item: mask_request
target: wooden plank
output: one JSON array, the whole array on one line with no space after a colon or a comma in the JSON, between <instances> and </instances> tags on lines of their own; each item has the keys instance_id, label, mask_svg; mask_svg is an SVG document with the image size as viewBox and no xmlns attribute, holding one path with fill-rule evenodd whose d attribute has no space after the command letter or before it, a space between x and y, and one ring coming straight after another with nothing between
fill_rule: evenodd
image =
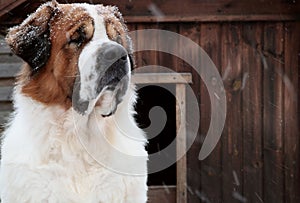
<instances>
[{"instance_id":1,"label":"wooden plank","mask_svg":"<svg viewBox=\"0 0 300 203\"><path fill-rule=\"evenodd\" d=\"M242 34L244 43L242 52L243 54L242 58L243 76L242 78L243 98L243 160L244 196L247 200L247 202L262 202L263 198L263 156L262 149L263 141L262 128L263 121L262 102L263 97L262 86L263 82L262 78L263 74L263 70L261 58L262 48L261 46L256 46L262 44L263 32L263 26L259 23L249 23L243 25L243 29Z\"/></svg>"},{"instance_id":2,"label":"wooden plank","mask_svg":"<svg viewBox=\"0 0 300 203\"><path fill-rule=\"evenodd\" d=\"M0 64L3 63L22 63L23 61L22 59L15 55L11 54L2 54L4 55L0 55Z\"/></svg>"},{"instance_id":3,"label":"wooden plank","mask_svg":"<svg viewBox=\"0 0 300 203\"><path fill-rule=\"evenodd\" d=\"M264 30L264 51L263 60L264 66L263 89L264 93L263 98L264 108L263 117L264 127L263 126L264 142L264 202L284 202L283 195L283 187L284 183L283 172L284 168L283 163L283 144L282 140L283 126L283 82L282 78L283 64L282 53L283 55L283 28L281 23L277 23L273 24L266 24Z\"/></svg>"},{"instance_id":4,"label":"wooden plank","mask_svg":"<svg viewBox=\"0 0 300 203\"><path fill-rule=\"evenodd\" d=\"M187 153L187 166L188 164L187 173L187 196L188 202L199 202L200 200L198 195L201 190L201 162L195 154L199 153L201 145L201 138L199 134L195 139L192 145ZM189 85L193 90L196 97L198 101L198 105L200 105L199 95L200 90L200 83L201 79L198 73L186 62L182 60L176 60L176 57L172 62L174 65L176 72L191 72L192 76L193 83ZM200 39L200 30L201 28L199 23L188 23L182 24L182 22L179 26L179 34L183 36L187 37L198 44ZM176 44L178 50L185 50L180 52L183 58L189 58L194 61L198 61L199 56L190 45L180 40ZM189 128L195 123L195 119L193 115L195 110L192 108L195 103L189 99L187 99L186 104L187 116L186 120L187 124L187 132L189 132ZM189 133L187 133L187 142L188 146L190 146L190 143L188 143L192 139L189 139ZM200 110L200 106L198 107Z\"/></svg>"},{"instance_id":5,"label":"wooden plank","mask_svg":"<svg viewBox=\"0 0 300 203\"><path fill-rule=\"evenodd\" d=\"M279 14L284 15L294 15L299 14L300 4L298 1L286 0L288 1L275 0L269 1L271 0L266 1L254 0L250 2L248 1L233 0L211 1L204 1L186 0L183 4L181 1L167 0L162 1L158 0L149 0L129 1L107 0L93 0L92 3L101 3L105 5L117 5L122 13L126 16L159 16L157 17L166 16L196 16L200 14L211 15L220 15L218 16L227 15L264 15L262 14L274 15L274 16ZM87 0L68 0L69 3L74 2L90 2ZM31 2L40 2L44 0L34 0ZM65 0L59 0L59 2L65 3ZM33 3L31 6L36 7Z\"/></svg>"},{"instance_id":6,"label":"wooden plank","mask_svg":"<svg viewBox=\"0 0 300 203\"><path fill-rule=\"evenodd\" d=\"M0 35L0 56L2 54L6 54L11 53L11 51L9 47L7 45L3 36Z\"/></svg>"},{"instance_id":7,"label":"wooden plank","mask_svg":"<svg viewBox=\"0 0 300 203\"><path fill-rule=\"evenodd\" d=\"M176 186L151 186L149 187L148 196L148 203L176 203Z\"/></svg>"},{"instance_id":8,"label":"wooden plank","mask_svg":"<svg viewBox=\"0 0 300 203\"><path fill-rule=\"evenodd\" d=\"M188 16L180 16L176 15L172 16L157 17L153 16L126 16L124 17L127 23L147 23L151 22L156 23L163 23L184 22L231 22L242 21L246 22L261 21L267 22L274 21L291 21L300 20L300 16L290 15L243 15L206 15L200 14L202 15Z\"/></svg>"},{"instance_id":9,"label":"wooden plank","mask_svg":"<svg viewBox=\"0 0 300 203\"><path fill-rule=\"evenodd\" d=\"M135 50L143 50L135 53L136 59L136 66L134 71L137 72L151 72L154 70L148 68L152 66L158 65L158 53L155 51L150 51L144 50L138 47L143 47L151 40L152 45L154 48L158 46L156 39L159 37L155 35L157 34L148 34L149 39L145 39L144 36L137 35L137 38L131 40L137 40L132 42L136 48ZM136 28L137 30L144 29L158 29L158 25L156 24L138 24Z\"/></svg>"},{"instance_id":10,"label":"wooden plank","mask_svg":"<svg viewBox=\"0 0 300 203\"><path fill-rule=\"evenodd\" d=\"M10 102L0 102L0 111L12 111L13 107L12 103Z\"/></svg>"},{"instance_id":11,"label":"wooden plank","mask_svg":"<svg viewBox=\"0 0 300 203\"><path fill-rule=\"evenodd\" d=\"M204 1L186 0L183 4L179 1L167 0L162 1L158 0L123 1L111 0L67 0L69 1L60 0L61 3L84 2L108 5L117 5L123 14L127 22L179 22L193 22L197 21L201 22L238 21L282 21L299 20L300 3L298 1L288 0L283 1L281 0L263 1L259 0L247 1L233 0L211 1ZM19 0L12 4L5 4L8 6L1 10L0 19L0 26L9 26L21 23L27 16L29 14L35 11L38 6L45 2L44 0L35 0L31 1ZM19 7L15 8L17 4Z\"/></svg>"},{"instance_id":12,"label":"wooden plank","mask_svg":"<svg viewBox=\"0 0 300 203\"><path fill-rule=\"evenodd\" d=\"M1 131L2 131L4 127L7 122L12 111L12 106L11 102L0 102L0 134L1 136Z\"/></svg>"},{"instance_id":13,"label":"wooden plank","mask_svg":"<svg viewBox=\"0 0 300 203\"><path fill-rule=\"evenodd\" d=\"M4 128L3 127L7 122L11 113L11 111L0 111L0 128Z\"/></svg>"},{"instance_id":14,"label":"wooden plank","mask_svg":"<svg viewBox=\"0 0 300 203\"><path fill-rule=\"evenodd\" d=\"M168 53L163 52L159 52L157 53L158 61L158 65L166 69L170 69L170 71L172 71L181 72L178 70L178 66L180 59L179 59L175 56ZM177 41L173 41L171 40L167 41L168 39L166 36L162 35L163 36L158 36L158 40L163 42L165 48L167 44L167 49L170 50L177 50L184 47L179 47L179 45ZM168 31L176 33L178 33L179 24L165 23L159 25L159 29ZM160 71L159 68L156 68L155 72ZM162 44L158 43L158 47L162 46L160 45ZM164 37L163 38L163 39L160 38Z\"/></svg>"},{"instance_id":15,"label":"wooden plank","mask_svg":"<svg viewBox=\"0 0 300 203\"><path fill-rule=\"evenodd\" d=\"M285 59L283 80L284 84L284 133L283 131L284 139L284 161L285 189L284 193L286 202L300 202L300 174L299 167L300 169L299 138L299 93L298 89L299 85L299 81L300 55L297 53L300 53L300 41L299 37L300 29L300 23L288 23L284 25L285 35L284 37L285 41Z\"/></svg>"},{"instance_id":16,"label":"wooden plank","mask_svg":"<svg viewBox=\"0 0 300 203\"><path fill-rule=\"evenodd\" d=\"M244 15L205 15L201 15L187 16L180 16L176 15L172 16L157 17L153 16L124 16L125 21L129 24L144 23L176 23L180 22L184 23L199 22L205 23L222 22L252 22L261 21L266 22L287 21L285 22L294 21L300 21L300 15L283 15L273 14L269 15L265 14L261 15L254 14ZM17 16L12 17L4 19L0 24L0 31L2 27L3 33L6 33L6 28L22 23L26 16L22 17ZM30 13L32 12L27 12Z\"/></svg>"},{"instance_id":17,"label":"wooden plank","mask_svg":"<svg viewBox=\"0 0 300 203\"><path fill-rule=\"evenodd\" d=\"M241 36L241 24L224 24L222 27L221 51L222 55L222 75L226 91L227 104L228 112L227 110L226 122L222 137L222 170L223 168L222 178L223 182L222 187L222 202L239 202L238 197L243 197L242 161L242 156L243 152L242 145L242 115L242 76L243 74L241 64L242 50L241 43L242 45Z\"/></svg>"},{"instance_id":18,"label":"wooden plank","mask_svg":"<svg viewBox=\"0 0 300 203\"><path fill-rule=\"evenodd\" d=\"M176 142L176 147L177 161L178 159L176 166L177 178L176 191L176 202L181 203L187 203L187 173L186 150L186 88L185 84L177 84L176 87ZM178 155L183 155L181 154L185 154L179 159Z\"/></svg>"},{"instance_id":19,"label":"wooden plank","mask_svg":"<svg viewBox=\"0 0 300 203\"><path fill-rule=\"evenodd\" d=\"M138 84L145 84L168 83L180 83L187 84L192 82L192 75L189 73L134 73L132 76L132 82Z\"/></svg>"},{"instance_id":20,"label":"wooden plank","mask_svg":"<svg viewBox=\"0 0 300 203\"><path fill-rule=\"evenodd\" d=\"M11 97L13 91L13 87L0 87L0 102L1 102L11 101L12 98Z\"/></svg>"},{"instance_id":21,"label":"wooden plank","mask_svg":"<svg viewBox=\"0 0 300 203\"><path fill-rule=\"evenodd\" d=\"M0 78L11 78L15 77L18 72L20 71L22 64L20 63L1 63L0 66Z\"/></svg>"},{"instance_id":22,"label":"wooden plank","mask_svg":"<svg viewBox=\"0 0 300 203\"><path fill-rule=\"evenodd\" d=\"M3 86L14 86L15 84L15 79L13 78L6 78L4 79L0 79L0 87Z\"/></svg>"},{"instance_id":23,"label":"wooden plank","mask_svg":"<svg viewBox=\"0 0 300 203\"><path fill-rule=\"evenodd\" d=\"M202 173L201 180L201 188L202 192L210 202L222 202L222 177L221 142L219 142L211 154L206 159L202 161L201 169ZM220 61L221 56L220 52L221 46L221 25L214 23L202 23L201 26L201 40L200 45L206 52L214 62L217 68L221 68ZM201 102L200 113L201 111L200 124L200 135L202 136L207 134L209 128L211 116L211 106L209 96L206 85L202 81L200 87L201 92L201 96L200 98ZM203 71L207 71L204 67Z\"/></svg>"},{"instance_id":24,"label":"wooden plank","mask_svg":"<svg viewBox=\"0 0 300 203\"><path fill-rule=\"evenodd\" d=\"M9 13L9 12L23 3L27 1L25 0L7 0L6 2L0 5L0 17L4 15L5 14Z\"/></svg>"}]
</instances>

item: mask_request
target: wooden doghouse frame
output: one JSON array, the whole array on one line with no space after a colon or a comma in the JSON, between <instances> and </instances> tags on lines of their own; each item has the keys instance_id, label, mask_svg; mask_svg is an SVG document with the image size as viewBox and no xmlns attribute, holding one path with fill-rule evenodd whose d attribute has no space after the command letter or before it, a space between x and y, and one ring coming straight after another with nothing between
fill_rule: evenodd
<instances>
[{"instance_id":1,"label":"wooden doghouse frame","mask_svg":"<svg viewBox=\"0 0 300 203\"><path fill-rule=\"evenodd\" d=\"M136 84L174 84L176 87L175 97L176 97L176 154L184 154L184 156L179 159L176 164L176 173L177 179L176 188L176 203L187 203L187 161L185 153L186 153L186 138L187 134L186 129L186 85L192 82L192 75L189 73L137 73L133 74L132 81ZM166 190L170 191L175 189L173 186L165 186L161 187L157 186L152 186L149 190L150 201L156 202L159 202L159 198L155 201L155 198L158 198L164 193L160 190ZM165 197L171 199L173 197Z\"/></svg>"}]
</instances>

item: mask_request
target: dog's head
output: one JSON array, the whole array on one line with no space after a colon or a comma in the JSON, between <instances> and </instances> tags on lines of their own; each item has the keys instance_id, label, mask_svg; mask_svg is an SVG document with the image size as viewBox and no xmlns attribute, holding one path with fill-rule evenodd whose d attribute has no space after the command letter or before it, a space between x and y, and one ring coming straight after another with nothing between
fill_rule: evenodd
<instances>
[{"instance_id":1,"label":"dog's head","mask_svg":"<svg viewBox=\"0 0 300 203\"><path fill-rule=\"evenodd\" d=\"M103 116L107 116L114 113L126 92L128 88L130 77L130 70L133 66L132 59L132 45L123 18L116 7L99 5L81 4L62 4L52 1L41 6L36 12L31 15L20 25L12 28L9 32L6 39L11 48L14 53L22 58L27 64L23 69L19 78L19 83L22 93L46 105L59 105L67 109L72 107L81 114L88 114L95 106L100 108Z\"/></svg>"}]
</instances>

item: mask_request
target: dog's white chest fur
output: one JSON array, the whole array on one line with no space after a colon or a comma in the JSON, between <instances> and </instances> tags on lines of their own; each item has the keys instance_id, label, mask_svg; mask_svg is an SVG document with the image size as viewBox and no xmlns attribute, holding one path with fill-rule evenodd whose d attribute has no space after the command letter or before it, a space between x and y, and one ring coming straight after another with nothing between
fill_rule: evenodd
<instances>
[{"instance_id":1,"label":"dog's white chest fur","mask_svg":"<svg viewBox=\"0 0 300 203\"><path fill-rule=\"evenodd\" d=\"M65 112L55 107L46 107L41 104L21 95L16 95L16 113L9 128L5 131L2 148L2 163L0 181L2 202L41 202L54 203L59 202L63 203L72 202L80 203L85 202L90 203L105 202L146 202L146 176L140 176L124 175L110 170L98 163L99 160L109 160L112 162L118 161L123 162L116 157L111 156L109 149L118 148L122 153L145 157L144 167L146 167L146 153L144 149L144 143L127 138L114 126L117 122L114 117L103 119L92 115L89 118L83 117L74 111ZM140 135L141 140L144 134L136 127L136 136ZM111 146L107 147L102 139L107 139ZM125 112L117 111L115 116L129 116L127 115L119 115ZM129 105L126 100L120 105ZM96 156L101 153L104 157L92 157ZM127 165L125 161L123 167L132 167ZM99 123L99 118L104 120ZM101 133L98 128L103 130Z\"/></svg>"}]
</instances>

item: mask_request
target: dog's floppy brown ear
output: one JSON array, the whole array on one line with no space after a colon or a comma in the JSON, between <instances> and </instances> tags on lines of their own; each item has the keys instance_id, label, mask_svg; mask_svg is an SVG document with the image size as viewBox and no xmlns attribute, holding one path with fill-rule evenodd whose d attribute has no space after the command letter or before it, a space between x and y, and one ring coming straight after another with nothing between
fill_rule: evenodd
<instances>
[{"instance_id":1,"label":"dog's floppy brown ear","mask_svg":"<svg viewBox=\"0 0 300 203\"><path fill-rule=\"evenodd\" d=\"M10 47L13 53L19 56L31 66L32 70L37 70L41 67L45 65L50 55L51 46L49 24L50 20L52 17L55 9L57 5L56 0L51 2L47 3L38 8L36 12L30 15L21 25L11 28L8 33L6 37L6 41Z\"/></svg>"}]
</instances>

